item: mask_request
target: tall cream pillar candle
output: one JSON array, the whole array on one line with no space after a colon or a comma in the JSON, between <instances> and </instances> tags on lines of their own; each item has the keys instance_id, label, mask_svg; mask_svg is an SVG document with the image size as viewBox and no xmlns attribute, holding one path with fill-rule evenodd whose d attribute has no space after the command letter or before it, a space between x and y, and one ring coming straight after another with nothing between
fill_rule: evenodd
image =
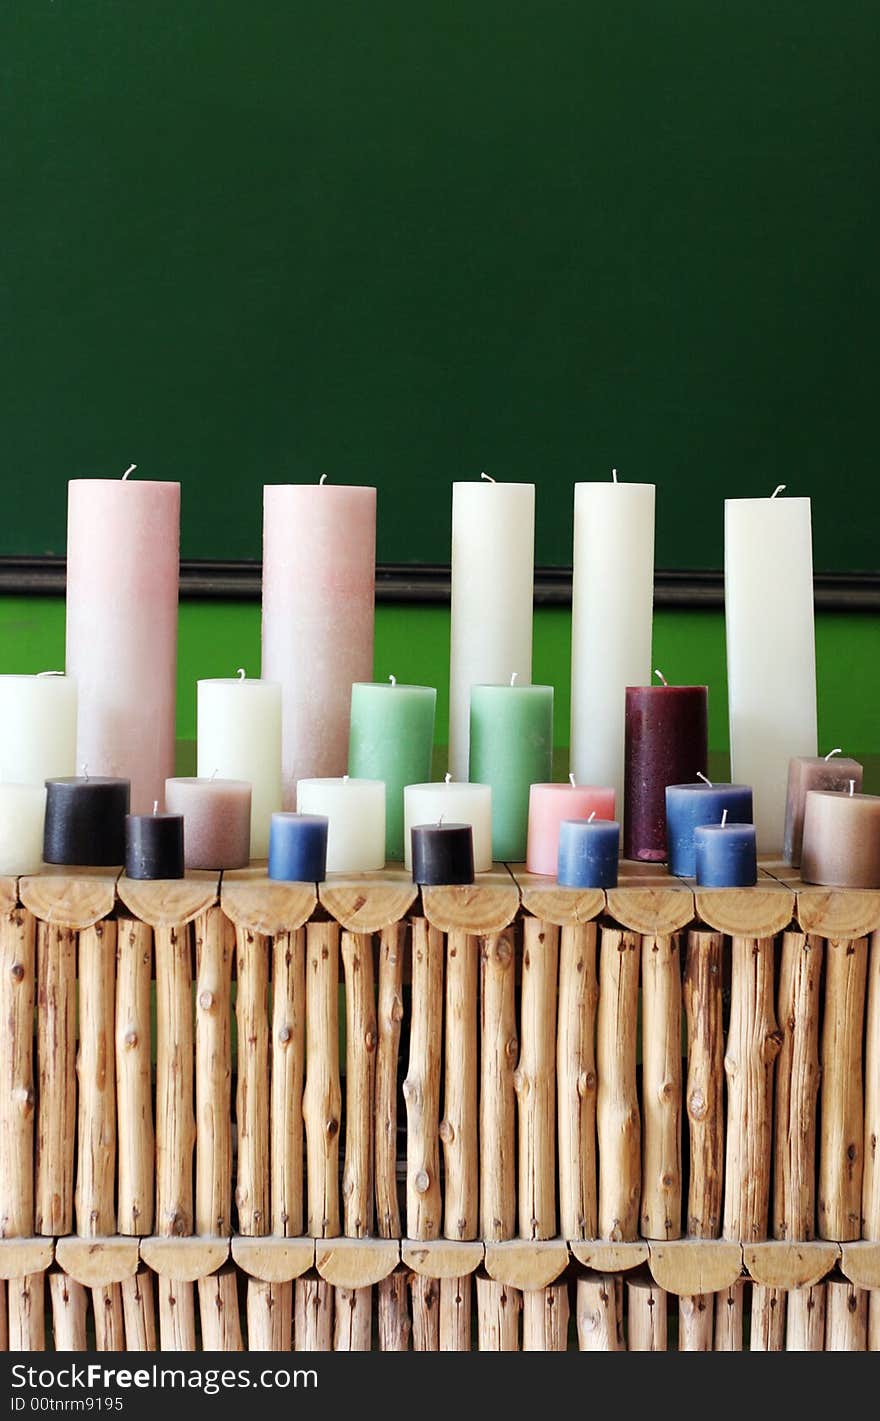
<instances>
[{"instance_id":1,"label":"tall cream pillar candle","mask_svg":"<svg viewBox=\"0 0 880 1421\"><path fill-rule=\"evenodd\" d=\"M651 654L654 560L655 485L617 482L615 472L610 482L575 484L574 518L570 767L577 783L613 787L620 813L624 802L625 687L645 685L651 682Z\"/></svg>"},{"instance_id":2,"label":"tall cream pillar candle","mask_svg":"<svg viewBox=\"0 0 880 1421\"><path fill-rule=\"evenodd\" d=\"M277 485L264 487L262 643L262 676L282 685L282 769L284 809L296 808L296 783L300 778L343 777L347 769L352 683L373 680L376 488L323 485Z\"/></svg>"},{"instance_id":3,"label":"tall cream pillar candle","mask_svg":"<svg viewBox=\"0 0 880 1421\"><path fill-rule=\"evenodd\" d=\"M90 775L130 778L132 813L145 813L164 800L164 782L174 771L180 490L178 483L123 479L81 479L69 483L67 562L67 672L76 682L78 695L77 772L86 766Z\"/></svg>"},{"instance_id":4,"label":"tall cream pillar candle","mask_svg":"<svg viewBox=\"0 0 880 1421\"><path fill-rule=\"evenodd\" d=\"M534 527L535 489L533 484L496 483L485 476L479 481L453 484L451 564L451 637L448 765L455 781L469 779L470 693L474 683L509 683L514 672L520 686L531 683L534 568Z\"/></svg>"},{"instance_id":5,"label":"tall cream pillar candle","mask_svg":"<svg viewBox=\"0 0 880 1421\"><path fill-rule=\"evenodd\" d=\"M236 679L224 678L199 680L197 692L197 773L200 778L218 778L248 782L252 785L250 855L252 859L268 858L271 814L281 809L281 686L276 682L245 678L243 670Z\"/></svg>"},{"instance_id":6,"label":"tall cream pillar candle","mask_svg":"<svg viewBox=\"0 0 880 1421\"><path fill-rule=\"evenodd\" d=\"M753 786L758 852L780 854L783 846L789 759L817 755L817 718L810 499L779 497L782 487L772 497L725 500L725 593L731 772L732 779Z\"/></svg>"}]
</instances>

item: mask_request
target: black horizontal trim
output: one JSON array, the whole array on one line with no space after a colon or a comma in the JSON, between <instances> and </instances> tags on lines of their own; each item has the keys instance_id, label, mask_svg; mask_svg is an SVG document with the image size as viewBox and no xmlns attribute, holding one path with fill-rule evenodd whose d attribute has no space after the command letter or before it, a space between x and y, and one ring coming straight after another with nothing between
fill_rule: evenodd
<instances>
[{"instance_id":1,"label":"black horizontal trim","mask_svg":"<svg viewBox=\"0 0 880 1421\"><path fill-rule=\"evenodd\" d=\"M260 596L261 563L253 561L188 560L181 562L180 589L181 599L230 600L257 600ZM379 603L447 604L450 596L450 571L448 565L381 564L377 567L376 598ZM655 575L655 603L656 607L717 608L723 607L723 574L719 571L657 571ZM63 595L65 588L65 559L58 557L0 557L0 595ZM820 610L880 612L880 572L855 574L816 573L814 580L815 606ZM539 606L568 606L571 602L571 568L544 567L535 569L535 604Z\"/></svg>"}]
</instances>

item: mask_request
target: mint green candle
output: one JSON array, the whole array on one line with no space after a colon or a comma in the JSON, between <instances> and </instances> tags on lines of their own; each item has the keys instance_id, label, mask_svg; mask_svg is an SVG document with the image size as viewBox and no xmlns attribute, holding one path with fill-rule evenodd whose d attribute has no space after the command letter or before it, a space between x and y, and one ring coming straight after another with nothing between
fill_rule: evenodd
<instances>
[{"instance_id":1,"label":"mint green candle","mask_svg":"<svg viewBox=\"0 0 880 1421\"><path fill-rule=\"evenodd\" d=\"M551 686L475 685L471 687L469 779L492 786L493 858L497 861L523 862L526 854L530 786L551 778L553 734L553 690Z\"/></svg>"},{"instance_id":2,"label":"mint green candle","mask_svg":"<svg viewBox=\"0 0 880 1421\"><path fill-rule=\"evenodd\" d=\"M355 683L352 687L348 771L350 777L383 780L386 786L386 860L398 862L404 860L404 786L430 780L431 773L436 695L436 688L398 684L392 677L389 682Z\"/></svg>"}]
</instances>

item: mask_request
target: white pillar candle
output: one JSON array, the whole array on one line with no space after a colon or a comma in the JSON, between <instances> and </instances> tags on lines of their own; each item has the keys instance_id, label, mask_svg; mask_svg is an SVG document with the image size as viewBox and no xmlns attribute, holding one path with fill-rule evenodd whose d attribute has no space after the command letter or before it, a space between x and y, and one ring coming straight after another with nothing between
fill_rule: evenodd
<instances>
[{"instance_id":1,"label":"white pillar candle","mask_svg":"<svg viewBox=\"0 0 880 1421\"><path fill-rule=\"evenodd\" d=\"M725 600L731 764L731 778L753 786L758 852L780 854L783 844L789 760L793 757L817 755L817 719L810 499L773 497L725 501Z\"/></svg>"},{"instance_id":2,"label":"white pillar candle","mask_svg":"<svg viewBox=\"0 0 880 1421\"><path fill-rule=\"evenodd\" d=\"M248 782L252 785L250 857L254 859L267 858L271 815L281 809L281 688L278 683L245 677L241 672L239 677L199 680L197 690L197 773L200 778L217 777Z\"/></svg>"},{"instance_id":3,"label":"white pillar candle","mask_svg":"<svg viewBox=\"0 0 880 1421\"><path fill-rule=\"evenodd\" d=\"M481 482L453 483L451 563L451 637L449 739L448 765L456 781L468 779L471 687L479 683L508 683L514 672L520 686L531 683L534 568L534 529L535 485L498 483L484 478Z\"/></svg>"},{"instance_id":4,"label":"white pillar candle","mask_svg":"<svg viewBox=\"0 0 880 1421\"><path fill-rule=\"evenodd\" d=\"M67 562L67 672L76 680L78 693L77 772L85 765L91 775L130 778L132 813L146 813L164 796L164 782L174 771L180 484L125 479L78 479L69 483Z\"/></svg>"},{"instance_id":5,"label":"white pillar candle","mask_svg":"<svg viewBox=\"0 0 880 1421\"><path fill-rule=\"evenodd\" d=\"M404 823L405 867L411 871L412 865L411 830L413 826L435 824L442 822L471 825L473 834L474 871L478 873L490 870L493 864L492 843L492 794L490 785L454 781L448 778L443 782L415 784L404 788Z\"/></svg>"},{"instance_id":6,"label":"white pillar candle","mask_svg":"<svg viewBox=\"0 0 880 1421\"><path fill-rule=\"evenodd\" d=\"M305 777L343 776L347 767L352 683L373 680L376 488L324 485L268 485L264 489L262 637L262 675L282 685L283 709L283 807L294 809L296 780Z\"/></svg>"},{"instance_id":7,"label":"white pillar candle","mask_svg":"<svg viewBox=\"0 0 880 1421\"><path fill-rule=\"evenodd\" d=\"M43 786L46 779L73 776L76 772L77 689L73 678L52 674L0 676L0 780Z\"/></svg>"},{"instance_id":8,"label":"white pillar candle","mask_svg":"<svg viewBox=\"0 0 880 1421\"><path fill-rule=\"evenodd\" d=\"M570 768L578 783L613 787L621 815L624 802L625 687L643 685L651 682L655 491L654 485L617 482L616 478L609 482L575 484L574 517Z\"/></svg>"},{"instance_id":9,"label":"white pillar candle","mask_svg":"<svg viewBox=\"0 0 880 1421\"><path fill-rule=\"evenodd\" d=\"M42 866L43 837L46 797L46 785L30 784L2 783L0 787L0 875L36 874Z\"/></svg>"},{"instance_id":10,"label":"white pillar candle","mask_svg":"<svg viewBox=\"0 0 880 1421\"><path fill-rule=\"evenodd\" d=\"M354 873L379 870L385 866L385 807L386 793L384 781L342 777L300 779L297 786L296 809L299 813L326 816L328 820L327 871Z\"/></svg>"}]
</instances>

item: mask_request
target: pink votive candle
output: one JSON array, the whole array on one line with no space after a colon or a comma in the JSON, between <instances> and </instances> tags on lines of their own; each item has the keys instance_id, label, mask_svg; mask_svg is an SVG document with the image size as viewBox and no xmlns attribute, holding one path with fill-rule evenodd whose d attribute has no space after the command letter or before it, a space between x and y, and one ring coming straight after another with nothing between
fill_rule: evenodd
<instances>
[{"instance_id":1,"label":"pink votive candle","mask_svg":"<svg viewBox=\"0 0 880 1421\"><path fill-rule=\"evenodd\" d=\"M609 787L582 786L571 783L532 784L530 788L526 868L531 872L557 877L560 823L564 820L588 819L592 813L600 820L615 820L615 790Z\"/></svg>"},{"instance_id":2,"label":"pink votive candle","mask_svg":"<svg viewBox=\"0 0 880 1421\"><path fill-rule=\"evenodd\" d=\"M808 790L805 800L801 866L801 877L804 883L843 888L880 889L880 797L866 794Z\"/></svg>"},{"instance_id":3,"label":"pink votive candle","mask_svg":"<svg viewBox=\"0 0 880 1421\"><path fill-rule=\"evenodd\" d=\"M165 804L167 813L182 814L184 819L184 859L186 868L214 870L246 867L249 863L252 786L245 781L204 778L178 778L165 780Z\"/></svg>"}]
</instances>

